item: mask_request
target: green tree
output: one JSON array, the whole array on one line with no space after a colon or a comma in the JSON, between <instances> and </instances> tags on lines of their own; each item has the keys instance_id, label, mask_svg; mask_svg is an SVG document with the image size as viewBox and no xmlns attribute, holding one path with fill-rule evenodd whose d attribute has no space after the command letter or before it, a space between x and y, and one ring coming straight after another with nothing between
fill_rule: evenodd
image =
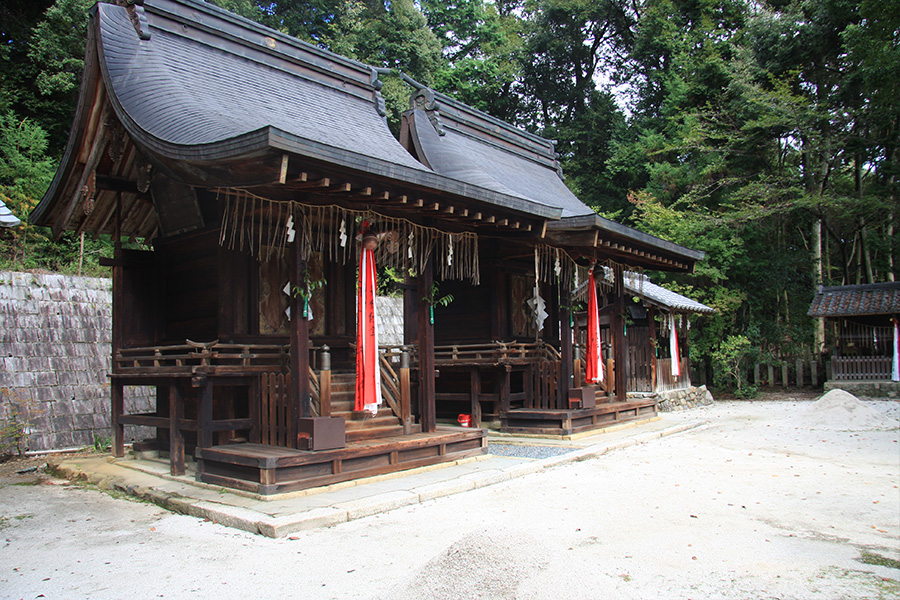
<instances>
[{"instance_id":1,"label":"green tree","mask_svg":"<svg viewBox=\"0 0 900 600\"><path fill-rule=\"evenodd\" d=\"M523 22L512 6L502 3L488 3L483 0L458 0L454 2L444 2L437 0L422 0L421 5L429 26L441 43L443 58L434 77L435 88L496 117L512 123L521 121L523 106L518 82L519 66L523 49Z\"/></svg>"},{"instance_id":2,"label":"green tree","mask_svg":"<svg viewBox=\"0 0 900 600\"><path fill-rule=\"evenodd\" d=\"M0 198L10 209L15 214L23 220L23 224L10 230L0 230L0 252L10 264L27 264L31 254L31 248L37 244L46 244L50 241L39 229L27 224L27 216L40 200L53 175L56 166L46 155L48 143L46 132L30 120L19 118L12 110L0 115Z\"/></svg>"}]
</instances>

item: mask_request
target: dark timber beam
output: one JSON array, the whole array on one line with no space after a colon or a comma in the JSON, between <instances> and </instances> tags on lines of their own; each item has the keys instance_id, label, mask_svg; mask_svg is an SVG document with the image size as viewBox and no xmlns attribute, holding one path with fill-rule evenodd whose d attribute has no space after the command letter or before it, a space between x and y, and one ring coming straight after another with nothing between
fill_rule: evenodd
<instances>
[{"instance_id":1,"label":"dark timber beam","mask_svg":"<svg viewBox=\"0 0 900 600\"><path fill-rule=\"evenodd\" d=\"M626 401L627 384L626 363L626 342L624 335L625 290L624 285L624 268L617 264L613 270L614 275L615 307L611 315L612 316L614 348L615 374L615 397L618 402Z\"/></svg>"},{"instance_id":2,"label":"dark timber beam","mask_svg":"<svg viewBox=\"0 0 900 600\"><path fill-rule=\"evenodd\" d=\"M436 431L435 369L434 356L434 327L430 317L430 306L426 298L430 297L431 290L433 283L433 257L429 257L425 263L425 267L417 279L418 316L417 331L419 354L419 365L420 423L423 432L427 433Z\"/></svg>"},{"instance_id":3,"label":"dark timber beam","mask_svg":"<svg viewBox=\"0 0 900 600\"><path fill-rule=\"evenodd\" d=\"M309 321L303 314L303 298L298 295L292 295L290 299L290 336L291 398L293 422L289 425L289 432L294 433L288 441L288 446L296 448L297 443L296 434L298 430L298 418L310 416L309 401ZM299 239L293 243L293 248L291 264L291 288L304 285L307 263L301 256L302 246Z\"/></svg>"}]
</instances>

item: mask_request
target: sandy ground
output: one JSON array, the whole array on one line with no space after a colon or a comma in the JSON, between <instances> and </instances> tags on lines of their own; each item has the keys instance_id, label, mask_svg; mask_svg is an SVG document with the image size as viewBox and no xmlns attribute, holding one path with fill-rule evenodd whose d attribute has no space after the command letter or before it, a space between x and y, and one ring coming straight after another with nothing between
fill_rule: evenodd
<instances>
[{"instance_id":1,"label":"sandy ground","mask_svg":"<svg viewBox=\"0 0 900 600\"><path fill-rule=\"evenodd\" d=\"M864 416L835 412L826 423L811 401L726 402L665 417L672 420L709 419L710 426L491 486L336 526L275 540L252 535L34 474L0 478L0 597L7 598L291 598L440 599L460 598L575 599L589 598L884 599L900 597L900 446L896 424L900 402L866 402ZM890 566L866 564L864 556Z\"/></svg>"}]
</instances>

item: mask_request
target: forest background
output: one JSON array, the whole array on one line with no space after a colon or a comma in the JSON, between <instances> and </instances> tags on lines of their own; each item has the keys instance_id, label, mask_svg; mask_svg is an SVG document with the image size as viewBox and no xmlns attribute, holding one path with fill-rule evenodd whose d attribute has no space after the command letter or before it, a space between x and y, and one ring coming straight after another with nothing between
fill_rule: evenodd
<instances>
[{"instance_id":1,"label":"forest background","mask_svg":"<svg viewBox=\"0 0 900 600\"><path fill-rule=\"evenodd\" d=\"M898 143L900 139L900 3L879 0L368 0L212 0L213 4L336 52L394 72L384 78L389 124L396 129L410 91L400 73L511 123L556 140L567 183L578 197L607 217L708 254L692 275L652 274L654 280L718 309L714 315L695 318L691 339L692 359L773 361L783 356L816 356L831 344L823 324L805 315L817 286L893 281L898 249ZM105 275L97 259L112 252L109 240L76 238L71 232L53 241L47 231L27 224L28 213L41 200L64 150L82 72L88 10L95 0L5 0L0 7L0 198L26 224L0 232L0 270L39 269Z\"/></svg>"}]
</instances>

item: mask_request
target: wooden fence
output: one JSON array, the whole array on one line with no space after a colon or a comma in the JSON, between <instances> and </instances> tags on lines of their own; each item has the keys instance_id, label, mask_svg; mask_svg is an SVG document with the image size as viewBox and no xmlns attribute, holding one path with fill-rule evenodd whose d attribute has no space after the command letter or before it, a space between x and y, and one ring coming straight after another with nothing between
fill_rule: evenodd
<instances>
[{"instance_id":1,"label":"wooden fence","mask_svg":"<svg viewBox=\"0 0 900 600\"><path fill-rule=\"evenodd\" d=\"M683 356L680 360L680 375L676 377L671 374L671 358L657 358L656 391L667 391L689 387L691 386L690 368L690 359Z\"/></svg>"},{"instance_id":2,"label":"wooden fence","mask_svg":"<svg viewBox=\"0 0 900 600\"><path fill-rule=\"evenodd\" d=\"M831 359L833 378L837 380L851 380L862 381L891 379L891 364L892 358L888 356L853 356L851 357L835 357Z\"/></svg>"}]
</instances>

